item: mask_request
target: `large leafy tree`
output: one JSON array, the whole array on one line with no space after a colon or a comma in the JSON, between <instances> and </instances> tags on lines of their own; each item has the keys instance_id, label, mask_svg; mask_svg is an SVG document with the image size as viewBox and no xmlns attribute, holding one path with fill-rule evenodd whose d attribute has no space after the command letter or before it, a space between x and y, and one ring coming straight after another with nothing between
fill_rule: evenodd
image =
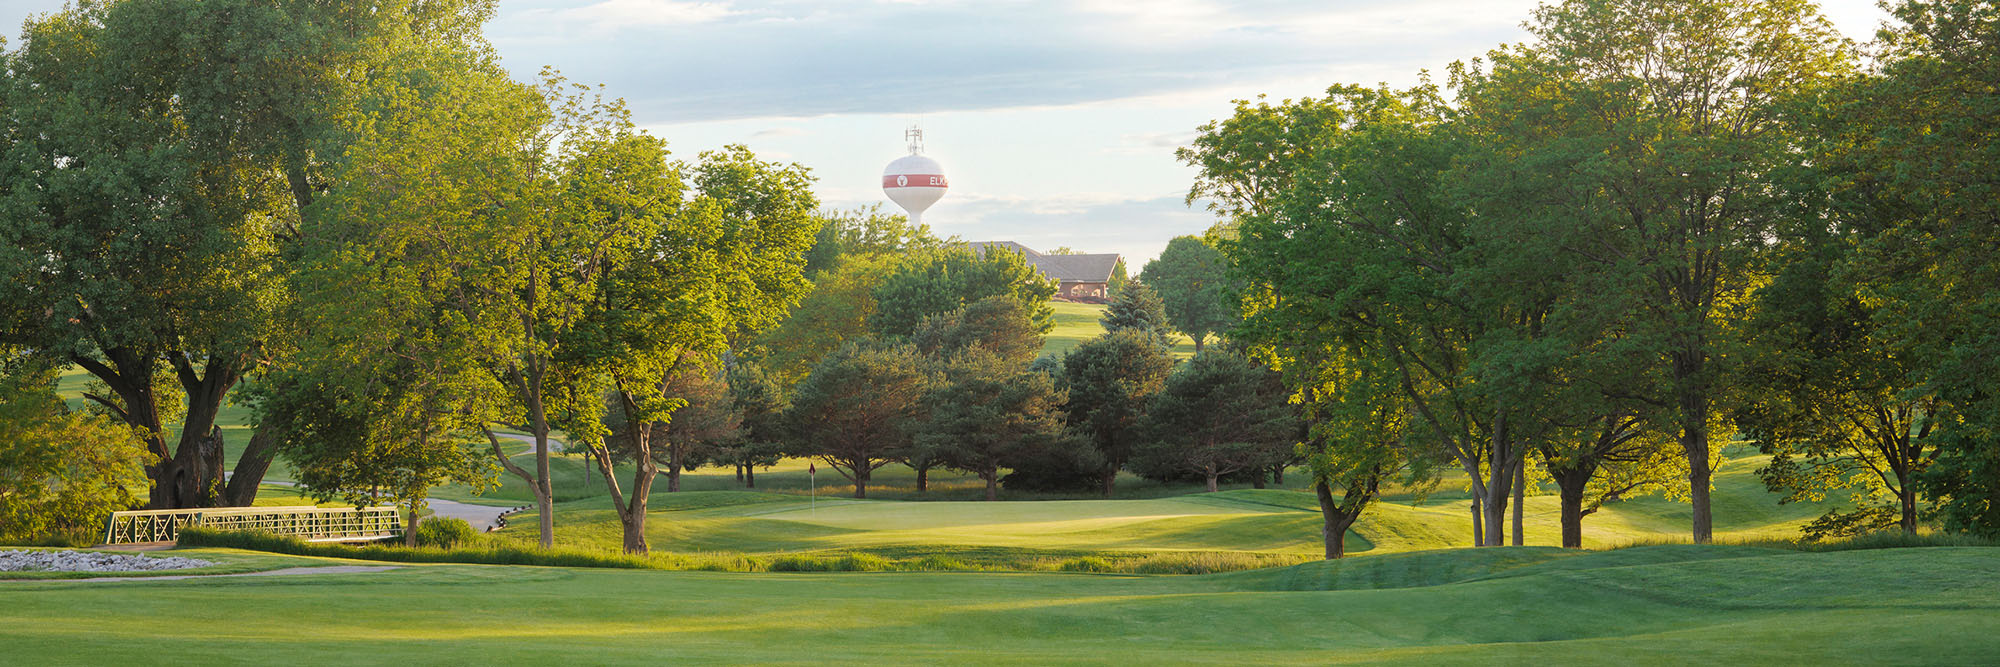
<instances>
[{"instance_id":1,"label":"large leafy tree","mask_svg":"<svg viewBox=\"0 0 2000 667\"><path fill-rule=\"evenodd\" d=\"M1145 435L1142 422L1147 403L1161 389L1174 362L1154 338L1135 330L1111 332L1081 344L1064 356L1057 387L1066 394L1063 409L1068 428L1095 456L1079 457L1094 462L1101 493L1109 498L1117 476Z\"/></svg>"},{"instance_id":2,"label":"large leafy tree","mask_svg":"<svg viewBox=\"0 0 2000 667\"><path fill-rule=\"evenodd\" d=\"M662 149L650 145L632 154L626 172L640 178L600 184L587 193L600 210L647 212L661 217L634 253L599 267L601 275L561 360L580 381L564 387L572 395L569 433L583 442L599 465L623 525L627 552L645 552L646 505L659 463L666 462L669 490L678 490L680 472L739 436L740 420L724 377L726 351L734 342L758 336L775 324L808 286L803 277L804 257L820 224L805 168L763 161L739 145L703 154L692 168L693 199L681 203L678 173L667 170ZM602 405L592 392L611 392L623 429L615 443L604 438ZM621 456L635 462L629 492L618 483L612 463ZM591 164L583 172L607 173L605 165Z\"/></svg>"},{"instance_id":3,"label":"large leafy tree","mask_svg":"<svg viewBox=\"0 0 2000 667\"><path fill-rule=\"evenodd\" d=\"M1216 247L1199 237L1182 236L1171 239L1158 258L1147 263L1140 275L1140 281L1157 292L1162 302L1167 320L1176 330L1192 339L1197 353L1201 352L1207 338L1212 334L1225 333L1239 321L1235 290L1227 275L1228 261Z\"/></svg>"},{"instance_id":4,"label":"large leafy tree","mask_svg":"<svg viewBox=\"0 0 2000 667\"><path fill-rule=\"evenodd\" d=\"M922 353L939 357L947 357L961 350L976 349L989 353L1010 363L1023 366L1036 357L1043 344L1043 335L1029 318L1029 312L1016 300L1002 295L979 300L952 312L926 318L912 335L910 341Z\"/></svg>"},{"instance_id":5,"label":"large leafy tree","mask_svg":"<svg viewBox=\"0 0 2000 667\"><path fill-rule=\"evenodd\" d=\"M479 487L491 482L492 460L471 456L465 447L499 412L498 387L484 362L502 350L499 277L507 247L489 242L511 219L504 213L519 197L518 146L537 126L542 108L530 90L509 80L490 58L460 48L412 49L382 71L358 104L366 120L352 127L347 152L325 172L340 186L319 194L310 215L299 221L300 246L287 279L294 298L286 314L296 328L297 351L251 388L259 423L308 489L322 499L341 498L360 505L381 498L409 505L413 522L431 486L456 481Z\"/></svg>"},{"instance_id":6,"label":"large leafy tree","mask_svg":"<svg viewBox=\"0 0 2000 667\"><path fill-rule=\"evenodd\" d=\"M83 4L29 21L23 45L9 59L5 215L0 217L0 272L7 302L33 305L9 314L0 334L53 360L83 367L105 388L91 399L145 435L151 506L165 508L248 503L270 459L269 438L254 438L226 488L223 481L224 446L214 420L230 390L262 364L281 358L290 347L283 322L285 264L304 237L299 227L319 195L332 186L329 166L343 155L361 112L358 93L418 42L440 49L480 49L477 27L492 7L480 2L341 4L133 0ZM184 414L162 410L178 402Z\"/></svg>"},{"instance_id":7,"label":"large leafy tree","mask_svg":"<svg viewBox=\"0 0 2000 667\"><path fill-rule=\"evenodd\" d=\"M1258 366L1242 356L1222 351L1199 355L1170 374L1147 406L1143 424L1147 437L1133 452L1133 467L1201 476L1210 492L1217 491L1219 478L1245 471L1262 471L1287 457L1300 440L1298 414L1276 372Z\"/></svg>"},{"instance_id":8,"label":"large leafy tree","mask_svg":"<svg viewBox=\"0 0 2000 667\"><path fill-rule=\"evenodd\" d=\"M1447 186L1449 171L1466 153L1463 136L1448 123L1451 115L1431 86L1402 91L1336 85L1323 100L1304 100L1282 107L1239 108L1239 113L1282 116L1318 133L1292 136L1311 148L1270 147L1291 172L1288 189L1237 225L1234 239L1222 245L1246 285L1248 316L1237 337L1280 355L1305 355L1275 364L1347 364L1343 356L1368 355L1395 373L1414 418L1425 423L1421 432L1455 456L1473 488L1476 543L1502 544L1505 511L1536 423L1525 414L1539 405L1532 382L1497 382L1516 364L1482 365L1478 355L1492 341L1523 341L1549 308L1548 295L1523 276L1505 280L1488 255L1474 251L1476 229L1467 206ZM1226 126L1260 126L1240 118ZM1508 373L1517 381L1534 375ZM1206 180L1234 178L1217 173Z\"/></svg>"},{"instance_id":9,"label":"large leafy tree","mask_svg":"<svg viewBox=\"0 0 2000 667\"><path fill-rule=\"evenodd\" d=\"M1529 26L1533 42L1490 54L1491 71L1465 80L1465 107L1519 172L1514 187L1530 196L1511 198L1515 217L1563 225L1549 237L1567 240L1568 262L1627 278L1605 300L1629 294L1633 337L1654 348L1665 388L1649 398L1669 409L1688 466L1693 538L1702 543L1712 539L1711 479L1713 411L1718 389L1717 350L1731 334L1723 323L1757 281L1754 260L1778 218L1782 198L1766 178L1792 159L1781 104L1794 91L1808 89L1851 66L1843 41L1812 4L1800 1L1702 0L1573 0L1541 6Z\"/></svg>"},{"instance_id":10,"label":"large leafy tree","mask_svg":"<svg viewBox=\"0 0 2000 667\"><path fill-rule=\"evenodd\" d=\"M944 365L938 381L925 397L925 416L913 445L943 465L975 474L985 483L987 501L996 500L1000 472L1056 445L1064 435L1060 407L1061 398L1047 374L1026 370L1016 361L975 346L957 350Z\"/></svg>"},{"instance_id":11,"label":"large leafy tree","mask_svg":"<svg viewBox=\"0 0 2000 667\"><path fill-rule=\"evenodd\" d=\"M1959 0L1914 0L1895 4L1894 13L1905 25L1886 34L1881 75L1865 83L1835 112L1833 127L1845 132L1824 143L1852 149L1814 157L1834 158L1825 170L1837 185L1832 202L1848 210L1842 221L1866 226L1872 233L1858 244L1847 271L1861 304L1874 310L1875 336L1912 369L1910 396L1934 396L1931 440L1937 456L1919 478L1922 494L1936 502L1946 528L2000 536L2000 361L2000 266L1999 193L2000 125L1993 120L2000 111L2000 10L1988 3Z\"/></svg>"},{"instance_id":12,"label":"large leafy tree","mask_svg":"<svg viewBox=\"0 0 2000 667\"><path fill-rule=\"evenodd\" d=\"M1826 235L1815 221L1808 237L1789 242L1777 277L1757 292L1756 311L1746 324L1743 360L1735 374L1734 422L1773 459L1759 473L1770 490L1785 494L1781 502L1822 500L1830 493L1850 488L1854 506L1844 513L1836 508L1805 528L1809 537L1838 536L1895 526L1914 534L1921 514L1917 479L1937 455L1933 435L1940 410L1935 396L1908 384L1919 374L1910 365L1916 355L1898 354L1874 313L1835 272L1852 251L1853 239Z\"/></svg>"},{"instance_id":13,"label":"large leafy tree","mask_svg":"<svg viewBox=\"0 0 2000 667\"><path fill-rule=\"evenodd\" d=\"M1018 253L996 250L977 252L963 246L952 246L908 254L872 292L877 307L866 317L870 331L878 336L899 337L911 335L925 317L947 313L986 297L1005 296L1017 300L1029 313L1038 331L1045 333L1053 327L1053 309L1048 303L1056 288L1055 282L1045 278Z\"/></svg>"},{"instance_id":14,"label":"large leafy tree","mask_svg":"<svg viewBox=\"0 0 2000 667\"><path fill-rule=\"evenodd\" d=\"M923 400L933 381L933 373L923 357L910 347L855 343L846 345L820 362L795 391L785 417L788 448L793 455L812 457L827 464L853 484L855 498L865 498L872 471L908 456L923 415Z\"/></svg>"}]
</instances>

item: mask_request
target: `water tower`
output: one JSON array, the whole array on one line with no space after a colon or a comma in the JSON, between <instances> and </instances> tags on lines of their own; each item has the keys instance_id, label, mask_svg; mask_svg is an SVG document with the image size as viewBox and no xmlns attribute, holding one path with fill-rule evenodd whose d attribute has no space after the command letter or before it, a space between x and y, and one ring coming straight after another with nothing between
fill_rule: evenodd
<instances>
[{"instance_id":1,"label":"water tower","mask_svg":"<svg viewBox=\"0 0 2000 667\"><path fill-rule=\"evenodd\" d=\"M892 161L885 169L883 179L883 190L891 200L908 212L913 225L921 224L923 212L943 196L948 187L948 180L938 162L923 155L923 131L913 126L905 132L910 154Z\"/></svg>"}]
</instances>

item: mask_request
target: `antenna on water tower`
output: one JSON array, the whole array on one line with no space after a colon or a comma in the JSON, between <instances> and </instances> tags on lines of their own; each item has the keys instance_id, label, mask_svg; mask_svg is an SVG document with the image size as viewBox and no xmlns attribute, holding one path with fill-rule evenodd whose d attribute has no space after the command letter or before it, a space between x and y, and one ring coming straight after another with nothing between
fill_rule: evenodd
<instances>
[{"instance_id":1,"label":"antenna on water tower","mask_svg":"<svg viewBox=\"0 0 2000 667\"><path fill-rule=\"evenodd\" d=\"M905 131L905 138L908 143L909 155L894 160L884 169L883 190L890 199L909 213L912 224L921 224L923 212L942 197L948 188L948 180L938 162L923 155L924 145L923 130L913 125Z\"/></svg>"}]
</instances>

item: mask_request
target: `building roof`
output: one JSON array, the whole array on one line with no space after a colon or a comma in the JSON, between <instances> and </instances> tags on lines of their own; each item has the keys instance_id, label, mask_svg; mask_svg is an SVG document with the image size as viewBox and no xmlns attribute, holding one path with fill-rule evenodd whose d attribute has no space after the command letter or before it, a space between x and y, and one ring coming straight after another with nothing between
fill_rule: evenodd
<instances>
[{"instance_id":1,"label":"building roof","mask_svg":"<svg viewBox=\"0 0 2000 667\"><path fill-rule=\"evenodd\" d=\"M975 241L964 244L982 255L990 248L997 247L1006 249L1023 255L1028 263L1048 278L1063 282L1079 282L1108 283L1121 257L1117 254L1087 254L1055 255L1041 253L1016 242L1008 241Z\"/></svg>"}]
</instances>

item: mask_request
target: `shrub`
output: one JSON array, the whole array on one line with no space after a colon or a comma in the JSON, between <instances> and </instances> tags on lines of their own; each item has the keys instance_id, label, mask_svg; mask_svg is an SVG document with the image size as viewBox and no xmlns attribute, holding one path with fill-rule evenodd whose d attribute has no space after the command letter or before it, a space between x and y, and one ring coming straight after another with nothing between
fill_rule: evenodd
<instances>
[{"instance_id":1,"label":"shrub","mask_svg":"<svg viewBox=\"0 0 2000 667\"><path fill-rule=\"evenodd\" d=\"M479 534L469 523L462 519L433 516L425 519L416 527L416 545L449 549L471 542Z\"/></svg>"},{"instance_id":2,"label":"shrub","mask_svg":"<svg viewBox=\"0 0 2000 667\"><path fill-rule=\"evenodd\" d=\"M1117 571L1109 561L1096 557L1084 557L1069 560L1062 563L1058 568L1064 572L1087 572L1100 573Z\"/></svg>"}]
</instances>

